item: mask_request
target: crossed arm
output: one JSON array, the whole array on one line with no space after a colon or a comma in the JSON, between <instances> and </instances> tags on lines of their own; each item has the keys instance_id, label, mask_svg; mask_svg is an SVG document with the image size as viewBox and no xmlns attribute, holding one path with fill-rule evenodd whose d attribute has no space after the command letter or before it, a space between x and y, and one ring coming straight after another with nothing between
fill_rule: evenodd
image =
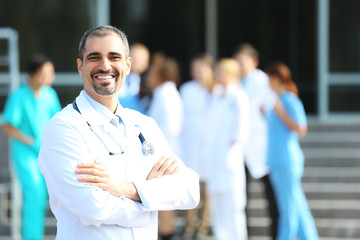
<instances>
[{"instance_id":1,"label":"crossed arm","mask_svg":"<svg viewBox=\"0 0 360 240\"><path fill-rule=\"evenodd\" d=\"M75 173L79 175L78 181L88 183L85 185L98 187L103 189L116 196L120 196L128 198L141 203L141 199L137 190L135 186L132 182L119 179L118 177L113 174L109 173L106 168L96 162L93 163L82 163L78 164ZM147 180L149 180L162 177L162 176L176 174L179 170L180 162L177 158L173 157L165 157L163 156L157 161L147 177Z\"/></svg>"}]
</instances>

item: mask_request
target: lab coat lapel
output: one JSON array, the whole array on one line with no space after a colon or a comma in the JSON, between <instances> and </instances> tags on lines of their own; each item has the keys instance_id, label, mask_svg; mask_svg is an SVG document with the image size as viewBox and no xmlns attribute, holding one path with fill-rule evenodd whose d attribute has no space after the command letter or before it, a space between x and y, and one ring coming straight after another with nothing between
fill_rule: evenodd
<instances>
[{"instance_id":1,"label":"lab coat lapel","mask_svg":"<svg viewBox=\"0 0 360 240\"><path fill-rule=\"evenodd\" d=\"M85 97L82 91L76 99L76 103L81 113L82 118L88 123L90 124L91 128L106 146L110 149L116 149L119 147L115 144L120 145L125 151L126 145L125 138L120 137L116 131L116 127L110 123L110 121L103 116L96 112L90 104ZM111 138L106 137L103 135L110 135Z\"/></svg>"},{"instance_id":2,"label":"lab coat lapel","mask_svg":"<svg viewBox=\"0 0 360 240\"><path fill-rule=\"evenodd\" d=\"M87 122L93 127L97 127L105 124L106 120L105 118L96 112L87 100L82 91L79 96L76 99L76 103L81 113L83 119Z\"/></svg>"},{"instance_id":3,"label":"lab coat lapel","mask_svg":"<svg viewBox=\"0 0 360 240\"><path fill-rule=\"evenodd\" d=\"M128 162L127 175L129 178L129 180L136 181L141 181L145 180L153 165L153 161L150 159L153 157L152 155L148 156L143 154L142 149L142 145L139 136L141 130L137 121L137 119L134 119L129 112L121 115L124 122L127 136L128 148ZM127 111L125 110L122 112L124 113Z\"/></svg>"}]
</instances>

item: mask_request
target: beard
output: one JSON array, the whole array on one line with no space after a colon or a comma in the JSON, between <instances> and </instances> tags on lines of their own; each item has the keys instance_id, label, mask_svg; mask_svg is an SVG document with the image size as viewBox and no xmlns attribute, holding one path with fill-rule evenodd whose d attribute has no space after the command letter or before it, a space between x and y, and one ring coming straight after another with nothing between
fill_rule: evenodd
<instances>
[{"instance_id":1,"label":"beard","mask_svg":"<svg viewBox=\"0 0 360 240\"><path fill-rule=\"evenodd\" d=\"M119 79L117 77L115 80L115 83L113 87L109 87L110 83L102 83L99 85L97 85L94 81L92 85L95 92L100 95L111 95L115 93L117 89L119 83Z\"/></svg>"},{"instance_id":2,"label":"beard","mask_svg":"<svg viewBox=\"0 0 360 240\"><path fill-rule=\"evenodd\" d=\"M93 81L92 84L94 90L97 94L107 96L107 95L111 95L115 93L117 91L119 83L119 79L122 78L122 73L120 77L120 75L119 72L115 70L103 71L100 70L95 72L91 73L92 79L95 74L103 73L104 74L113 74L115 79L115 82L113 87L110 87L111 83L103 83L97 84L96 81L93 80Z\"/></svg>"}]
</instances>

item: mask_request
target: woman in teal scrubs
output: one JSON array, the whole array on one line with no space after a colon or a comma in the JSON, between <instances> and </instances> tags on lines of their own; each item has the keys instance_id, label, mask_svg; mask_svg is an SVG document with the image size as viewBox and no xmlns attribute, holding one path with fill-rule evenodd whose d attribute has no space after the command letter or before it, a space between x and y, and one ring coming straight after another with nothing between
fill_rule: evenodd
<instances>
[{"instance_id":1,"label":"woman in teal scrubs","mask_svg":"<svg viewBox=\"0 0 360 240\"><path fill-rule=\"evenodd\" d=\"M10 94L6 102L3 114L3 130L10 138L10 154L15 173L19 180L21 187L23 196L22 217L22 240L41 240L44 236L44 223L47 206L47 193L44 180L38 168L37 159L40 148L42 133L44 126L61 107L56 93L54 89L47 85L52 82L54 75L54 65L42 55L36 55L31 60L29 64L29 82L23 84L16 90Z\"/></svg>"},{"instance_id":2,"label":"woman in teal scrubs","mask_svg":"<svg viewBox=\"0 0 360 240\"><path fill-rule=\"evenodd\" d=\"M268 148L267 163L271 170L270 177L275 192L279 213L278 231L277 240L293 240L298 238L301 240L317 240L318 236L314 221L307 203L305 195L301 187L301 180L304 168L304 156L300 147L299 140L299 136L304 136L307 131L307 123L306 116L302 102L298 97L298 92L295 84L292 80L290 70L285 64L276 62L270 65L266 71L269 77L271 88L277 93L279 98L273 110L268 114Z\"/></svg>"}]
</instances>

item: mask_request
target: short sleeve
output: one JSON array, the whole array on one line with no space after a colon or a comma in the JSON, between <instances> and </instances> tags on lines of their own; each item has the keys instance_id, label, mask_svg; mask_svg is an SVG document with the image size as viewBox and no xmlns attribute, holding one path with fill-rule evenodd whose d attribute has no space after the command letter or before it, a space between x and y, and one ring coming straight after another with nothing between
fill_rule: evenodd
<instances>
[{"instance_id":1,"label":"short sleeve","mask_svg":"<svg viewBox=\"0 0 360 240\"><path fill-rule=\"evenodd\" d=\"M3 121L5 124L9 124L15 127L18 127L21 123L24 111L22 111L22 106L21 102L20 102L22 98L18 97L18 96L17 92L12 92L8 97L6 101L3 113Z\"/></svg>"},{"instance_id":2,"label":"short sleeve","mask_svg":"<svg viewBox=\"0 0 360 240\"><path fill-rule=\"evenodd\" d=\"M286 101L283 102L285 108L288 113L293 120L298 124L302 126L306 125L307 123L306 115L303 104L302 103L299 98L298 98L294 96Z\"/></svg>"}]
</instances>

